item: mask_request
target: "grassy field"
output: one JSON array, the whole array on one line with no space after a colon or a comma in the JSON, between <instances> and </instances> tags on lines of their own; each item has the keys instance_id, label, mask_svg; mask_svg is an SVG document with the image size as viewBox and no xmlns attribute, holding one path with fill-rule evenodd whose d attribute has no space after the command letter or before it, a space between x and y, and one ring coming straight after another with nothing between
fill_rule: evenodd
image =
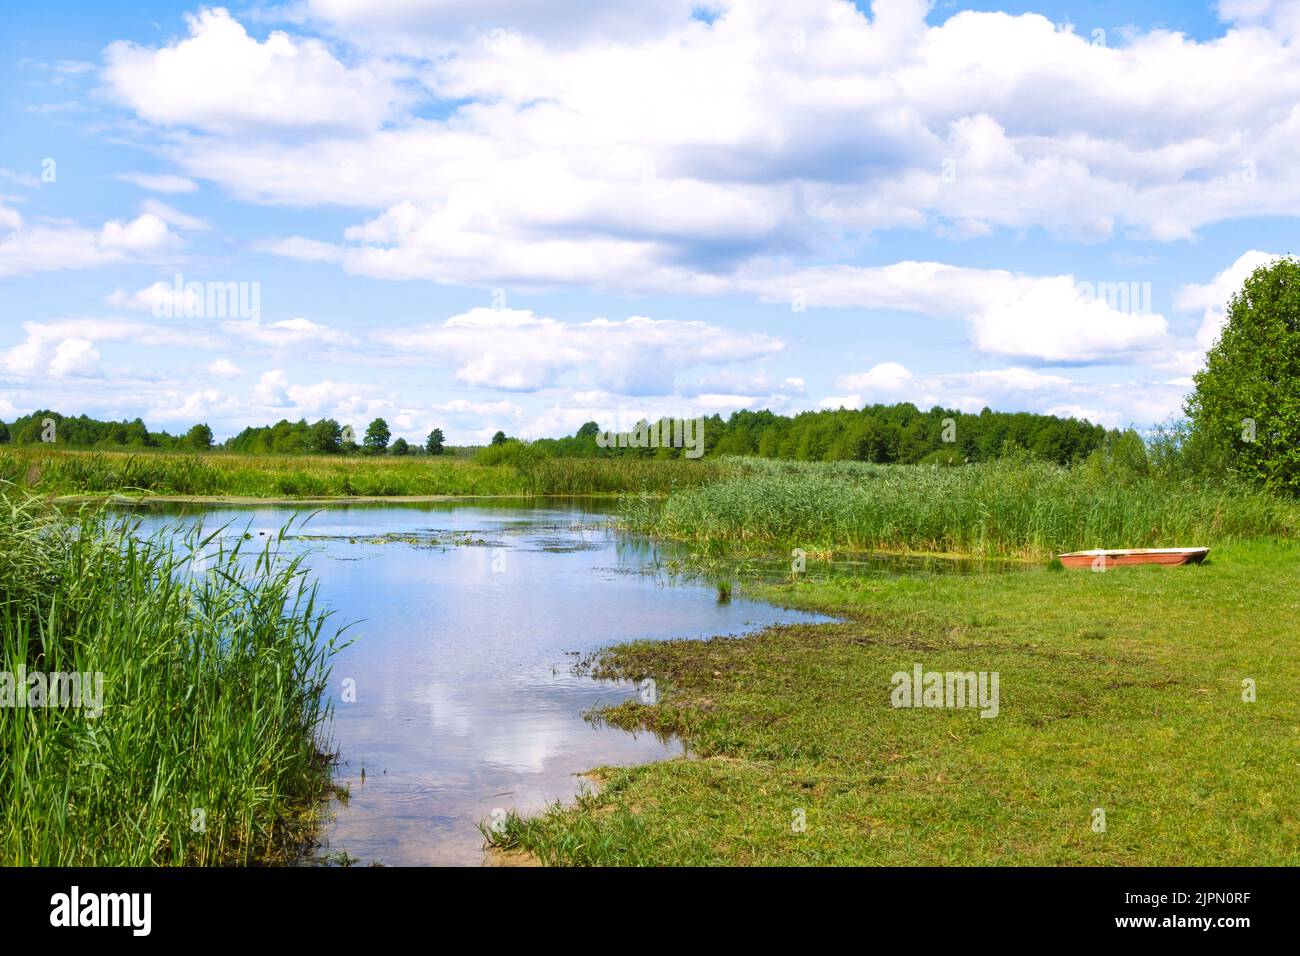
<instances>
[{"instance_id":1,"label":"grassy field","mask_svg":"<svg viewBox=\"0 0 1300 956\"><path fill-rule=\"evenodd\" d=\"M683 735L696 758L603 772L600 794L530 819L513 818L499 843L560 864L931 864L1244 865L1300 863L1300 817L1290 793L1300 764L1300 647L1294 625L1300 547L1291 541L1222 545L1204 566L1051 572L1040 567L1010 574L804 580L758 590L775 601L836 612L843 624L776 628L747 638L636 644L615 648L598 665L604 674L658 682L658 704L627 703L603 715L618 725ZM928 671L996 672L1001 676L999 716L983 719L978 710L891 707L891 675L917 665ZM1242 700L1246 679L1255 681L1257 701Z\"/></svg>"},{"instance_id":2,"label":"grassy field","mask_svg":"<svg viewBox=\"0 0 1300 956\"><path fill-rule=\"evenodd\" d=\"M1148 547L1202 545L1270 536L1290 536L1300 527L1300 509L1293 503L1227 483L1159 480L1088 467L1067 468L1042 462L1003 460L961 467L883 466L858 463L803 463L732 459L723 479L658 500L648 497L628 502L627 525L643 532L685 541L704 554L771 553L801 548L810 553L881 550L1013 556L1035 556L1096 547Z\"/></svg>"},{"instance_id":3,"label":"grassy field","mask_svg":"<svg viewBox=\"0 0 1300 956\"><path fill-rule=\"evenodd\" d=\"M159 453L85 452L26 448L0 450L0 487L56 495L97 495L220 496L284 498L376 496L575 495L633 492L661 493L704 483L721 474L717 462L617 459L528 459L517 464L481 464L461 459L418 457L324 456L259 456L218 453L198 455Z\"/></svg>"},{"instance_id":4,"label":"grassy field","mask_svg":"<svg viewBox=\"0 0 1300 956\"><path fill-rule=\"evenodd\" d=\"M0 865L79 865L222 864L280 860L294 852L311 829L317 804L328 785L326 681L337 639L297 563L273 559L273 542L252 553L191 538L136 540L126 524L109 525L88 514L68 520L32 503L17 505L0 500L0 668L12 681L0 712ZM81 697L56 700L45 677L30 685L22 674L101 675L81 682Z\"/></svg>"}]
</instances>

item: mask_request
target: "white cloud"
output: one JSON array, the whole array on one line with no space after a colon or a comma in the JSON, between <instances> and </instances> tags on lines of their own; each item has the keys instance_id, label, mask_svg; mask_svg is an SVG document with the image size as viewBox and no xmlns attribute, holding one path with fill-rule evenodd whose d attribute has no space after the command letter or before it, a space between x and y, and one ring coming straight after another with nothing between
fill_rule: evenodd
<instances>
[{"instance_id":1,"label":"white cloud","mask_svg":"<svg viewBox=\"0 0 1300 956\"><path fill-rule=\"evenodd\" d=\"M938 406L976 414L985 407L1008 411L1025 411L1068 417L1085 418L1095 424L1116 427L1162 420L1179 409L1185 389L1175 383L1142 382L1141 397L1135 400L1133 382L1102 383L1082 382L1021 367L954 373L918 375L896 362L885 362L864 373L847 374L836 383L838 387L856 390L849 394L827 396L819 403L822 408L858 408L867 404L909 401L923 410Z\"/></svg>"},{"instance_id":2,"label":"white cloud","mask_svg":"<svg viewBox=\"0 0 1300 956\"><path fill-rule=\"evenodd\" d=\"M89 340L78 338L71 338L58 343L48 365L48 373L52 378L59 379L75 376L94 375L97 370L100 353Z\"/></svg>"},{"instance_id":3,"label":"white cloud","mask_svg":"<svg viewBox=\"0 0 1300 956\"><path fill-rule=\"evenodd\" d=\"M223 331L246 343L280 349L315 344L346 345L356 341L350 334L301 317L263 324L257 319L228 321L222 325Z\"/></svg>"},{"instance_id":4,"label":"white cloud","mask_svg":"<svg viewBox=\"0 0 1300 956\"><path fill-rule=\"evenodd\" d=\"M212 375L225 378L229 378L241 376L243 372L240 368L227 358L223 357L219 357L210 362L206 367L207 371Z\"/></svg>"},{"instance_id":5,"label":"white cloud","mask_svg":"<svg viewBox=\"0 0 1300 956\"><path fill-rule=\"evenodd\" d=\"M263 373L250 392L250 405L258 412L292 420L299 418L316 419L323 417L332 417L346 424L352 421L368 420L379 414L389 413L397 407L392 400L381 395L379 386L366 383L337 382L327 379L305 385L293 384L283 369L275 369Z\"/></svg>"},{"instance_id":6,"label":"white cloud","mask_svg":"<svg viewBox=\"0 0 1300 956\"><path fill-rule=\"evenodd\" d=\"M875 267L832 266L803 269L781 275L771 267L734 279L735 288L753 292L766 302L799 301L807 307L851 307L914 312L931 316L966 319L974 346L984 352L1054 363L1087 363L1133 360L1172 346L1165 317L1149 311L1148 289L1124 276L1096 281L1068 276L1024 276L1001 270L974 269L933 262L910 261Z\"/></svg>"},{"instance_id":7,"label":"white cloud","mask_svg":"<svg viewBox=\"0 0 1300 956\"><path fill-rule=\"evenodd\" d=\"M866 372L847 375L839 380L838 387L869 393L899 394L911 385L914 376L909 370L897 362L887 362L876 365Z\"/></svg>"},{"instance_id":8,"label":"white cloud","mask_svg":"<svg viewBox=\"0 0 1300 956\"><path fill-rule=\"evenodd\" d=\"M879 2L870 18L842 0L792 5L756 0L719 3L712 25L692 18L684 2L638 6L565 4L570 15L450 2L323 0L298 9L304 18L362 43L348 63L318 42L277 33L259 43L223 10L192 17L190 37L160 50L114 45L104 79L147 121L196 131L169 137L165 151L190 175L214 180L244 199L304 205L338 204L367 211L340 243L300 237L275 250L313 260L339 259L352 274L458 283L579 284L638 290L703 285L758 257L837 257L873 232L903 226L955 238L1042 229L1062 238L1092 242L1123 234L1163 241L1189 238L1209 222L1300 211L1300 169L1285 161L1300 133L1292 91L1300 86L1300 50L1280 23L1285 7L1244 0L1222 8L1234 22L1258 24L1203 43L1163 30L1128 32L1101 46L1037 16L963 11L929 27L925 0ZM450 107L447 119L431 119L393 93L398 74ZM1148 340L1158 331L1151 321L1132 338Z\"/></svg>"},{"instance_id":9,"label":"white cloud","mask_svg":"<svg viewBox=\"0 0 1300 956\"><path fill-rule=\"evenodd\" d=\"M340 246L317 240L295 236L281 239L265 239L252 244L255 250L309 262L341 261L345 250Z\"/></svg>"},{"instance_id":10,"label":"white cloud","mask_svg":"<svg viewBox=\"0 0 1300 956\"><path fill-rule=\"evenodd\" d=\"M127 293L119 288L106 296L106 301L117 307L150 312L158 316L179 316L201 314L204 302L204 296L194 288L177 290L173 283L159 281L148 287L133 293Z\"/></svg>"},{"instance_id":11,"label":"white cloud","mask_svg":"<svg viewBox=\"0 0 1300 956\"><path fill-rule=\"evenodd\" d=\"M186 177L173 174L156 174L137 172L127 172L116 175L118 180L130 183L144 189L156 192L169 193L191 193L197 191L199 187L194 181Z\"/></svg>"},{"instance_id":12,"label":"white cloud","mask_svg":"<svg viewBox=\"0 0 1300 956\"><path fill-rule=\"evenodd\" d=\"M1210 282L1203 284L1189 284L1180 289L1175 300L1175 306L1182 310L1203 310L1202 321L1196 335L1196 343L1202 353L1214 345L1226 322L1226 309L1232 297L1241 290L1247 278L1257 269L1279 259L1280 255L1254 250L1250 250L1242 254L1232 265L1215 275Z\"/></svg>"},{"instance_id":13,"label":"white cloud","mask_svg":"<svg viewBox=\"0 0 1300 956\"><path fill-rule=\"evenodd\" d=\"M154 216L168 225L181 229L196 231L206 231L211 228L208 222L200 217L185 213L166 203L151 198L144 201L141 205L142 210L146 213Z\"/></svg>"},{"instance_id":14,"label":"white cloud","mask_svg":"<svg viewBox=\"0 0 1300 956\"><path fill-rule=\"evenodd\" d=\"M124 343L139 347L174 347L188 349L217 348L222 341L192 327L175 327L112 319L66 319L47 322L23 322L24 340L0 353L0 368L13 378L38 380L43 375L63 378L95 374L100 354L95 345L106 343Z\"/></svg>"},{"instance_id":15,"label":"white cloud","mask_svg":"<svg viewBox=\"0 0 1300 956\"><path fill-rule=\"evenodd\" d=\"M281 31L272 32L263 43L256 40L223 8L212 8L186 17L190 36L157 50L119 41L106 48L103 78L112 93L146 120L156 123L228 131L251 128L320 130L345 128L374 129L401 98L391 82L368 68L344 66L319 39L293 38Z\"/></svg>"},{"instance_id":16,"label":"white cloud","mask_svg":"<svg viewBox=\"0 0 1300 956\"><path fill-rule=\"evenodd\" d=\"M321 24L331 31L350 40L423 54L455 41L467 40L502 45L510 42L510 33L538 36L554 42L571 42L594 38L631 37L657 31L686 19L696 7L719 5L700 4L693 0L638 0L632 3L612 3L599 0L557 0L543 5L500 0L305 0L294 12Z\"/></svg>"},{"instance_id":17,"label":"white cloud","mask_svg":"<svg viewBox=\"0 0 1300 956\"><path fill-rule=\"evenodd\" d=\"M471 386L530 392L571 378L624 394L662 394L671 390L674 375L693 367L750 361L775 354L784 347L783 341L769 335L735 332L701 322L658 320L637 316L622 320L597 319L574 324L536 315L529 310L475 308L441 323L375 333L375 339L412 356L456 365L456 380Z\"/></svg>"},{"instance_id":18,"label":"white cloud","mask_svg":"<svg viewBox=\"0 0 1300 956\"><path fill-rule=\"evenodd\" d=\"M27 223L19 213L0 204L0 275L16 275L76 268L90 268L130 261L146 260L175 246L178 240L161 219L147 212L130 221L110 220L97 230L66 221L54 221Z\"/></svg>"}]
</instances>

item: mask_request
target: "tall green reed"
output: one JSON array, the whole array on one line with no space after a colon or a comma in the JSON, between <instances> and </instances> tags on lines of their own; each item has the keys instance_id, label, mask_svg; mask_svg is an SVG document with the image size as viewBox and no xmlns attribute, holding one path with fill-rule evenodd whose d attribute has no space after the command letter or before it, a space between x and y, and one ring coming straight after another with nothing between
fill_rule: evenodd
<instances>
[{"instance_id":1,"label":"tall green reed","mask_svg":"<svg viewBox=\"0 0 1300 956\"><path fill-rule=\"evenodd\" d=\"M989 555L1037 556L1060 551L1101 547L1191 546L1243 538L1294 535L1300 525L1297 504L1231 483L1148 478L1025 460L1005 460L951 468L731 460L728 477L709 485L681 491L660 502L647 496L627 497L623 507L624 521L636 530L689 541L705 552L767 551L794 546L813 551L885 549Z\"/></svg>"},{"instance_id":2,"label":"tall green reed","mask_svg":"<svg viewBox=\"0 0 1300 956\"><path fill-rule=\"evenodd\" d=\"M327 682L331 657L342 645L297 557L282 554L284 534L252 550L240 537L193 529L177 539L168 531L142 540L136 524L84 511L70 519L33 504L0 498L0 669L13 676L20 672L102 674L102 713L83 706L0 706L0 863L41 865L239 864L290 856L311 831L316 805L330 783Z\"/></svg>"}]
</instances>

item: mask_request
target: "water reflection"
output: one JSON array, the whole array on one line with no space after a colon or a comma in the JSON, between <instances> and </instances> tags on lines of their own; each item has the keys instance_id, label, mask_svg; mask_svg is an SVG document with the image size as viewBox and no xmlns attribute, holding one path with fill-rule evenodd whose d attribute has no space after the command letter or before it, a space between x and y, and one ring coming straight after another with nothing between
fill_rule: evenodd
<instances>
[{"instance_id":1,"label":"water reflection","mask_svg":"<svg viewBox=\"0 0 1300 956\"><path fill-rule=\"evenodd\" d=\"M274 536L295 513L298 520L284 548L308 551L307 564L320 584L321 597L346 621L359 621L350 633L355 642L336 657L331 690L335 706L335 741L341 759L336 778L350 792L323 830L320 855L345 853L362 864L477 864L483 861L478 823L500 810L534 811L579 792L578 772L603 764L629 764L677 755L681 744L591 723L582 716L594 707L623 701L636 691L631 684L602 682L572 673L576 657L605 645L632 639L698 638L743 632L778 622L818 619L813 615L773 607L741 596L720 603L709 580L671 573L685 555L672 546L610 531L607 510L588 501L497 501L404 504L357 504L298 510L284 506L172 506L141 509L144 532L166 524L201 522L208 531L228 523L227 536Z\"/></svg>"}]
</instances>

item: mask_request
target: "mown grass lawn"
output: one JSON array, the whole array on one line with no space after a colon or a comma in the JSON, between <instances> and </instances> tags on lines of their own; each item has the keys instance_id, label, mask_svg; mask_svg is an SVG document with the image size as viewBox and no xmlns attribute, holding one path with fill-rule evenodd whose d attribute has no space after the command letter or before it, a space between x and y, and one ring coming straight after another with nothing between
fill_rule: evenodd
<instances>
[{"instance_id":1,"label":"mown grass lawn","mask_svg":"<svg viewBox=\"0 0 1300 956\"><path fill-rule=\"evenodd\" d=\"M744 638L633 644L612 649L598 665L607 674L657 681L658 704L627 703L604 714L612 723L684 735L694 757L628 769L605 768L600 794L531 819L512 819L499 843L528 850L546 862L572 864L920 864L1247 865L1300 863L1300 819L1293 793L1300 771L1300 545L1278 541L1217 546L1204 566L1049 572L1039 564L1011 574L805 580L753 589L772 600L836 613L844 623L777 628ZM1000 713L983 719L977 709L896 709L890 704L891 675L920 663L926 670L999 672ZM1243 701L1243 680L1255 681L1257 701ZM1105 813L1105 832L1096 830L1097 808Z\"/></svg>"}]
</instances>

